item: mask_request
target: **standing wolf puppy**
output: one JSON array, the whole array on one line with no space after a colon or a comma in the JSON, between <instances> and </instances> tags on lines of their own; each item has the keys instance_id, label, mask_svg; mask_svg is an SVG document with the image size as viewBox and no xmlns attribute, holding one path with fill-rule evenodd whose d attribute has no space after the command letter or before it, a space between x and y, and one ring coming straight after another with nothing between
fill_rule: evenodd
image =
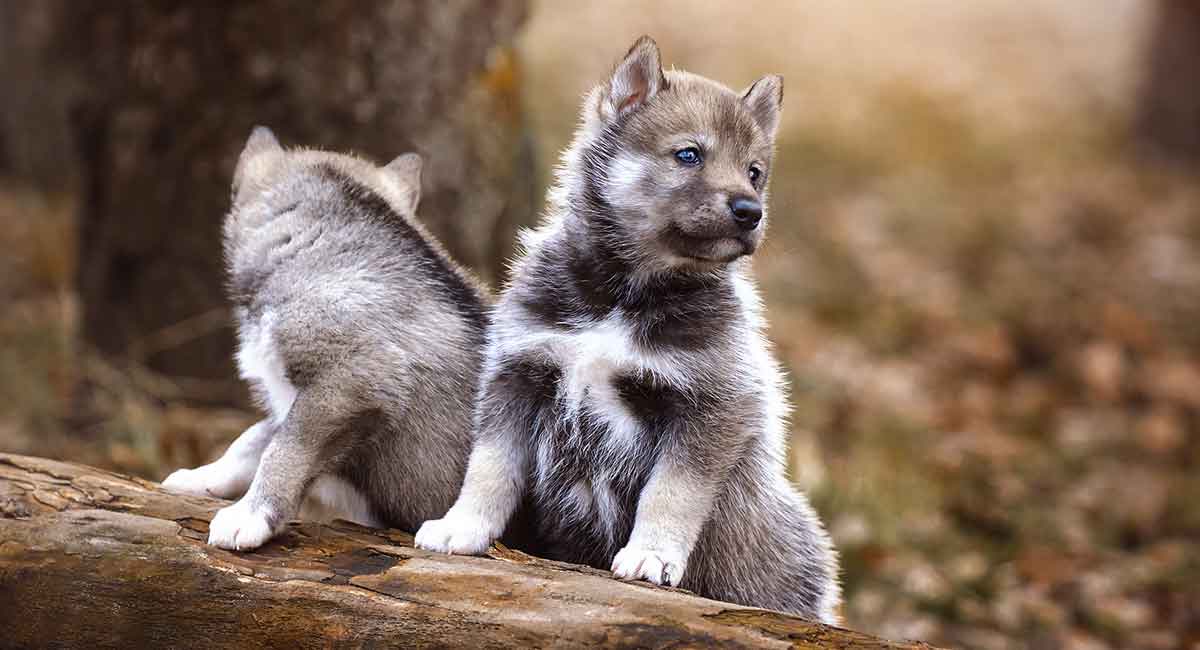
<instances>
[{"instance_id":1,"label":"standing wolf puppy","mask_svg":"<svg viewBox=\"0 0 1200 650\"><path fill-rule=\"evenodd\" d=\"M227 549L256 549L304 508L304 516L321 519L342 518L373 526L389 525L413 531L423 521L443 514L458 493L470 447L472 406L482 360L487 293L459 268L414 219L419 197L421 159L415 154L404 155L383 167L349 156L308 150L285 151L268 129L258 126L250 137L234 172L234 205L224 225L225 245L240 342L237 358L243 377L252 383L270 414L239 437L219 460L196 469L175 471L163 484L170 490L241 500L221 510L211 523L209 542Z\"/></svg>"},{"instance_id":2,"label":"standing wolf puppy","mask_svg":"<svg viewBox=\"0 0 1200 650\"><path fill-rule=\"evenodd\" d=\"M524 505L540 537L535 550L552 558L611 568L617 576L682 586L712 598L787 611L828 622L835 621L839 595L835 552L815 513L784 477L785 400L781 374L763 336L759 300L741 259L755 251L764 234L766 190L782 96L781 78L768 75L740 94L708 79L678 71L663 73L654 41L643 37L585 103L580 130L564 158L545 224L525 240L527 249L497 307L489 337L476 417L477 436L461 496L443 519L424 523L415 540L424 548L453 553L482 553Z\"/></svg>"}]
</instances>

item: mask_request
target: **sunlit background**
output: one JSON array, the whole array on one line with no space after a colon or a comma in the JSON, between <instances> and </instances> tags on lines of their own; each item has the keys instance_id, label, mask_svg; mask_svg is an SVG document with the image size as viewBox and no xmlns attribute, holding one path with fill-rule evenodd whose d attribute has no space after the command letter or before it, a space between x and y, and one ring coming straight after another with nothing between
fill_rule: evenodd
<instances>
[{"instance_id":1,"label":"sunlit background","mask_svg":"<svg viewBox=\"0 0 1200 650\"><path fill-rule=\"evenodd\" d=\"M780 2L546 2L534 2L513 39L501 38L475 81L512 99L498 109L520 129L517 160L530 161L539 194L505 204L512 225L534 221L554 163L574 127L579 99L643 32L658 40L666 63L742 87L769 71L785 75L785 109L772 181L770 235L753 263L768 302L771 338L792 379L792 476L812 497L843 554L846 625L883 636L978 648L1195 648L1200 642L1200 190L1200 11L1187 2L1118 0L885 0ZM92 345L82 323L78 254L91 244L76 225L89 195L80 183L29 182L18 165L0 166L0 297L0 449L77 460L161 479L171 468L204 462L254 418L244 400L218 380L174 375L155 365L154 356L228 326L224 310L205 309L117 348ZM478 253L482 272L495 281L508 244ZM186 185L166 178L178 202L190 200ZM227 156L211 163L226 182L232 170ZM395 147L423 149L417 135ZM337 149L366 145L335 141L320 143Z\"/></svg>"}]
</instances>

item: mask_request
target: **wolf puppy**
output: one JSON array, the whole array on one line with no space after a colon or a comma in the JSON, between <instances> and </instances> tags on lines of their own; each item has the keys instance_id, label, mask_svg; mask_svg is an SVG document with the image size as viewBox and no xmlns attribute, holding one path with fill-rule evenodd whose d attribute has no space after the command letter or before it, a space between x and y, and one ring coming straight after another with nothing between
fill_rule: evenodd
<instances>
[{"instance_id":1,"label":"wolf puppy","mask_svg":"<svg viewBox=\"0 0 1200 650\"><path fill-rule=\"evenodd\" d=\"M482 360L487 293L449 258L413 216L419 199L421 159L409 153L382 167L347 155L307 150L284 151L269 130L258 126L248 140L235 171L233 207L224 224L225 247L240 342L237 360L243 377L251 382L270 415L244 432L215 463L175 472L163 482L169 490L241 500L219 511L210 526L209 544L240 551L259 547L294 516L326 520L338 517L371 526L387 525L410 530L448 510L459 490L470 446L472 406Z\"/></svg>"},{"instance_id":2,"label":"wolf puppy","mask_svg":"<svg viewBox=\"0 0 1200 650\"><path fill-rule=\"evenodd\" d=\"M835 552L814 511L784 477L785 398L781 373L763 336L759 300L743 261L764 238L766 188L782 97L782 79L768 75L740 94L710 80L681 71L663 73L654 41L644 37L584 103L581 126L563 160L544 224L524 240L526 250L493 314L476 414L476 439L461 495L443 519L424 523L415 540L420 547L449 553L482 553L519 510L533 522L539 539L531 550L553 558L611 569L617 576L685 587L712 598L785 611L828 622L836 621L839 592Z\"/></svg>"}]
</instances>

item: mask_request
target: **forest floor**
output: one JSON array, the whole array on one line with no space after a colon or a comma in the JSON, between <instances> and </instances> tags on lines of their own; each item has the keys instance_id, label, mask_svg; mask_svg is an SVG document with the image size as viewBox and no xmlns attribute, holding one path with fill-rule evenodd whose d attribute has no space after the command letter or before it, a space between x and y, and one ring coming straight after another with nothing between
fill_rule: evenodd
<instances>
[{"instance_id":1,"label":"forest floor","mask_svg":"<svg viewBox=\"0 0 1200 650\"><path fill-rule=\"evenodd\" d=\"M779 165L798 165L809 172L774 207L773 241L757 264L770 309L772 334L793 377L793 478L810 489L843 554L850 621L868 631L969 647L1177 648L1200 644L1200 329L1200 194L1193 177L1147 171L1104 143L1055 143L1049 134L1028 145L1050 145L1057 155L1016 161L984 145L925 166L860 159L844 149L830 149L826 132L821 146L801 140L785 143ZM1073 145L1089 153L1076 160L1062 153ZM933 131L963 127L951 121Z\"/></svg>"}]
</instances>

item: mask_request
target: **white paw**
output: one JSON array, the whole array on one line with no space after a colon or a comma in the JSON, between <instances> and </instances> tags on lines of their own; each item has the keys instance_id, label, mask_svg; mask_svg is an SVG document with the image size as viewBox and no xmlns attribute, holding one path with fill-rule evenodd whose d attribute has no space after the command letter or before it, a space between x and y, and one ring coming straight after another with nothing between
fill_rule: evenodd
<instances>
[{"instance_id":1,"label":"white paw","mask_svg":"<svg viewBox=\"0 0 1200 650\"><path fill-rule=\"evenodd\" d=\"M268 541L274 534L266 513L253 509L241 501L221 509L210 523L208 544L231 550L253 550Z\"/></svg>"},{"instance_id":2,"label":"white paw","mask_svg":"<svg viewBox=\"0 0 1200 650\"><path fill-rule=\"evenodd\" d=\"M456 513L453 508L443 519L427 521L422 525L415 537L415 545L419 548L442 553L466 555L481 555L485 553L499 533L495 531L495 527L481 516Z\"/></svg>"},{"instance_id":3,"label":"white paw","mask_svg":"<svg viewBox=\"0 0 1200 650\"><path fill-rule=\"evenodd\" d=\"M162 481L163 488L171 492L191 495L224 498L236 498L242 495L248 486L248 481L241 478L235 468L229 468L217 462L192 469L178 469Z\"/></svg>"},{"instance_id":4,"label":"white paw","mask_svg":"<svg viewBox=\"0 0 1200 650\"><path fill-rule=\"evenodd\" d=\"M646 548L639 545L630 544L617 553L613 561L612 572L617 578L634 580L643 579L659 585L675 586L679 584L683 576L687 561L687 555L677 551L666 549Z\"/></svg>"}]
</instances>

